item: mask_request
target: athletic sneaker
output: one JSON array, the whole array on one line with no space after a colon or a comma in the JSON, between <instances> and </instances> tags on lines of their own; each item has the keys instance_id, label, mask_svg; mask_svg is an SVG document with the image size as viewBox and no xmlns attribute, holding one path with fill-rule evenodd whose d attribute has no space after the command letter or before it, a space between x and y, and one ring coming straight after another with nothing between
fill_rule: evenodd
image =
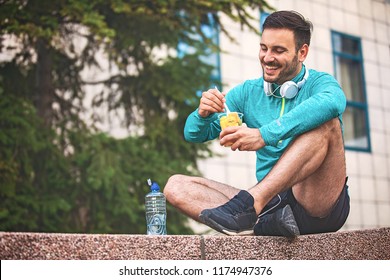
<instances>
[{"instance_id":1,"label":"athletic sneaker","mask_svg":"<svg viewBox=\"0 0 390 280\"><path fill-rule=\"evenodd\" d=\"M254 235L271 236L277 236L294 237L300 234L299 228L297 224L292 210L288 203L284 208L279 209L272 214L268 214L261 216L258 222L254 227Z\"/></svg>"},{"instance_id":2,"label":"athletic sneaker","mask_svg":"<svg viewBox=\"0 0 390 280\"><path fill-rule=\"evenodd\" d=\"M250 193L242 189L238 194L225 204L212 209L205 209L200 213L199 218L203 223L220 232L230 235L249 235L253 234L253 227L258 219L254 207L254 199Z\"/></svg>"}]
</instances>

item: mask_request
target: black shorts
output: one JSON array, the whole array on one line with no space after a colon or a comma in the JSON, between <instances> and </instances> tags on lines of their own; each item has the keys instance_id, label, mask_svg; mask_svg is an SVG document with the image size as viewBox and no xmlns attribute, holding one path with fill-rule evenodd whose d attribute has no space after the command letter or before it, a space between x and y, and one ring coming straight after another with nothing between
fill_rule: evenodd
<instances>
[{"instance_id":1,"label":"black shorts","mask_svg":"<svg viewBox=\"0 0 390 280\"><path fill-rule=\"evenodd\" d=\"M349 214L350 208L350 199L348 191L347 178L344 187L338 199L331 212L325 217L318 218L310 216L302 206L297 201L294 196L291 188L275 197L271 200L263 210L260 216L269 214L289 204L293 211L294 216L301 234L310 234L317 233L334 232L340 229L344 224Z\"/></svg>"}]
</instances>

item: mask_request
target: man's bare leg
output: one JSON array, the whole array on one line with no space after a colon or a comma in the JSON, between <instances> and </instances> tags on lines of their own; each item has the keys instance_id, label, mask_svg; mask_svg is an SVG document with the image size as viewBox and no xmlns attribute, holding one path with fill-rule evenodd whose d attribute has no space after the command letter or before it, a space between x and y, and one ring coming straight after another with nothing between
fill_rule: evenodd
<instances>
[{"instance_id":1,"label":"man's bare leg","mask_svg":"<svg viewBox=\"0 0 390 280\"><path fill-rule=\"evenodd\" d=\"M168 181L164 189L164 193L170 204L177 208L182 212L195 220L199 221L199 215L202 210L216 207L225 203L237 194L240 190L228 185L204 178L181 175L173 175Z\"/></svg>"},{"instance_id":2,"label":"man's bare leg","mask_svg":"<svg viewBox=\"0 0 390 280\"><path fill-rule=\"evenodd\" d=\"M292 186L294 195L296 199L311 216L318 217L322 217L328 214L337 200L344 186L346 175L346 170L344 148L339 120L336 118L315 129L297 137L296 139L285 152L269 174L258 184L249 191L255 199L255 208L258 215L272 197Z\"/></svg>"}]
</instances>

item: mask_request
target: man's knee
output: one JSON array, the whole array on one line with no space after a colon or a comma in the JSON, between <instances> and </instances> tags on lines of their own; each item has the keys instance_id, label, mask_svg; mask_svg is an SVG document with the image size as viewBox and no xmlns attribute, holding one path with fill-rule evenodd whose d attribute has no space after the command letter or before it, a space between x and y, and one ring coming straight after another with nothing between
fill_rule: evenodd
<instances>
[{"instance_id":1,"label":"man's knee","mask_svg":"<svg viewBox=\"0 0 390 280\"><path fill-rule=\"evenodd\" d=\"M343 146L343 140L341 124L338 118L335 118L323 124L323 130L321 136L330 144L328 145L339 147Z\"/></svg>"},{"instance_id":2,"label":"man's knee","mask_svg":"<svg viewBox=\"0 0 390 280\"><path fill-rule=\"evenodd\" d=\"M180 196L180 187L186 179L187 176L178 174L175 174L170 177L167 182L164 188L163 192L166 198L171 204L175 205Z\"/></svg>"},{"instance_id":3,"label":"man's knee","mask_svg":"<svg viewBox=\"0 0 390 280\"><path fill-rule=\"evenodd\" d=\"M336 117L324 123L322 126L325 130L333 132L333 131L337 130L341 131L341 126L340 121L338 117Z\"/></svg>"},{"instance_id":4,"label":"man's knee","mask_svg":"<svg viewBox=\"0 0 390 280\"><path fill-rule=\"evenodd\" d=\"M341 138L342 136L341 125L339 119L336 117L324 123L310 131L306 132L300 136L309 137L314 137L315 141L323 141L327 142L329 139L334 138Z\"/></svg>"}]
</instances>

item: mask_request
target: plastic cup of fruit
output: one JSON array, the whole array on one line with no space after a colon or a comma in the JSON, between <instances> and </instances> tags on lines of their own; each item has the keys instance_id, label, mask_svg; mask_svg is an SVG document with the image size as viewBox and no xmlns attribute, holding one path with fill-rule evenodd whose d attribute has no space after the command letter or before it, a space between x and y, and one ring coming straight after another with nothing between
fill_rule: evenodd
<instances>
[{"instance_id":1,"label":"plastic cup of fruit","mask_svg":"<svg viewBox=\"0 0 390 280\"><path fill-rule=\"evenodd\" d=\"M237 126L241 126L242 124L243 114L238 112L232 112L228 113L222 113L218 115L219 121L220 121L220 125L222 130L226 128L226 127ZM234 143L226 143L225 146L230 146Z\"/></svg>"}]
</instances>

